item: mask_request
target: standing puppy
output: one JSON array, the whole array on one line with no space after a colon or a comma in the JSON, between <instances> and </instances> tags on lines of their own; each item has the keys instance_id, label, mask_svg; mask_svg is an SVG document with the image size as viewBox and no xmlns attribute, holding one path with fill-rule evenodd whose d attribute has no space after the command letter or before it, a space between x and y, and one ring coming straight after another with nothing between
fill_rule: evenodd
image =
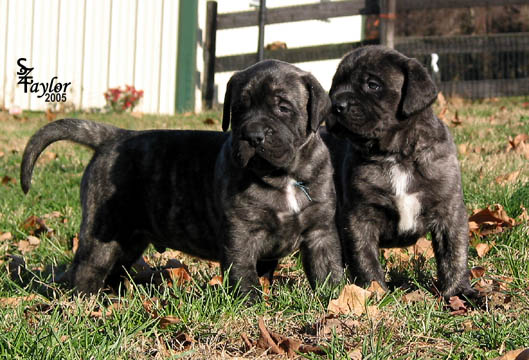
<instances>
[{"instance_id":1,"label":"standing puppy","mask_svg":"<svg viewBox=\"0 0 529 360\"><path fill-rule=\"evenodd\" d=\"M340 63L333 79L331 90L332 112L326 121L329 131L349 140L340 145L338 140L329 139L330 146L335 156L338 199L339 207L337 219L344 255L351 277L363 285L375 280L384 285L384 272L378 259L380 247L403 247L412 245L422 236L431 233L437 263L439 290L446 298L458 294L475 296L476 292L470 286L467 264L468 242L468 224L455 145L448 129L433 113L431 106L437 95L436 87L422 65L398 52L382 46L367 46L348 53Z\"/></svg>"},{"instance_id":2,"label":"standing puppy","mask_svg":"<svg viewBox=\"0 0 529 360\"><path fill-rule=\"evenodd\" d=\"M69 140L91 147L95 152L83 175L81 186L82 220L79 238L80 243L69 272L70 282L81 293L94 293L108 284L114 285L119 277L142 253L150 242L161 251L167 247L183 251L191 255L220 262L222 271L230 270L230 284L240 283L241 291L246 292L259 285L258 276L272 274L280 258L300 248L306 274L312 287L329 279L337 283L343 274L340 245L334 222L335 194L330 156L317 131L325 115L330 109L330 102L322 87L313 76L289 64L277 61L264 61L237 73L229 81L224 105L223 130L227 130L231 121L233 131L227 135L218 132L161 130L131 131L83 120L63 119L46 125L29 140L24 153L21 168L21 182L24 193L29 190L34 165L40 153L50 144L59 140Z\"/></svg>"}]
</instances>

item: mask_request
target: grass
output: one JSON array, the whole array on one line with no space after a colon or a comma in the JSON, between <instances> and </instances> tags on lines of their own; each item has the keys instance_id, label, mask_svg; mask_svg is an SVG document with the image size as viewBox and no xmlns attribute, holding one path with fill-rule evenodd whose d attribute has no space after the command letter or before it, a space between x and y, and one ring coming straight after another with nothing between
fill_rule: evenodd
<instances>
[{"instance_id":1,"label":"grass","mask_svg":"<svg viewBox=\"0 0 529 360\"><path fill-rule=\"evenodd\" d=\"M141 285L132 284L121 296L109 294L98 298L82 299L72 296L67 289L54 285L49 289L51 270L64 268L73 258L72 245L80 224L79 185L81 175L91 156L91 150L65 142L55 143L41 156L33 177L33 187L27 196L23 195L18 180L21 154L29 136L48 121L43 113L29 113L17 119L0 111L0 178L6 177L6 184L0 184L0 234L10 232L13 236L0 242L3 257L0 272L0 357L11 359L72 359L251 358L286 357L262 352L254 346L248 349L241 337L244 333L251 341L259 338L258 318L263 318L269 330L311 345L320 345L325 352L304 354L309 359L347 359L351 357L372 359L492 359L510 350L529 346L529 265L528 227L525 223L480 241L495 245L481 258L471 245L469 265L485 267L485 278L495 286L483 308L475 308L462 315L454 315L431 291L435 276L435 260L417 257L405 262L387 261L388 275L398 286L379 300L369 300L379 310L371 314L337 316L340 326L326 329L328 300L338 297L340 288L315 293L310 290L296 254L285 259L267 299L251 305L225 291L224 287L208 285L209 280L218 273L218 266L171 251L161 254L150 248L145 255L149 264L162 265L168 260L176 258L187 265L193 280L181 286L169 283ZM471 102L450 98L443 116L449 124L457 116L461 124L450 128L459 147L466 204L469 211L497 203L502 204L511 217L521 214L520 204L529 209L529 170L524 154L516 151L506 152L509 137L529 132L529 110L526 97ZM129 115L71 114L67 116L87 118L133 129L170 128L220 129L220 112L171 116L146 116L135 118ZM30 230L21 225L31 215L42 217L51 213L45 220L52 233L40 236L40 244L30 251L22 252L19 242L27 238ZM7 269L22 258L26 265L20 277ZM496 177L518 171L520 175L502 185L496 182ZM418 300L406 302L404 295L420 289L424 295ZM176 323L164 326L161 319L169 316L179 318Z\"/></svg>"}]
</instances>

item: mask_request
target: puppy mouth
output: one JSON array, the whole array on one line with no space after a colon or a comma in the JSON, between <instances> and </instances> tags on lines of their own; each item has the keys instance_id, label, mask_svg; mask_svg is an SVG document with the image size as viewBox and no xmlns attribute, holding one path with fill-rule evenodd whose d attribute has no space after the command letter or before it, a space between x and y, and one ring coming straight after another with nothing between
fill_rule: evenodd
<instances>
[{"instance_id":1,"label":"puppy mouth","mask_svg":"<svg viewBox=\"0 0 529 360\"><path fill-rule=\"evenodd\" d=\"M238 140L232 155L237 165L241 168L246 168L253 169L265 172L288 166L290 162L292 151L289 146L287 146L280 144L270 144L266 141L261 144L254 146L249 142L245 140Z\"/></svg>"}]
</instances>

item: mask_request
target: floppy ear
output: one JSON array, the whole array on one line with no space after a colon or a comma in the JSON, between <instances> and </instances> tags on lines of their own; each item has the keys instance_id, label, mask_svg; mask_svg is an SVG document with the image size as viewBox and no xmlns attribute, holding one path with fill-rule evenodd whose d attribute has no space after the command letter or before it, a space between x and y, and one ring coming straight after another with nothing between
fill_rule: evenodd
<instances>
[{"instance_id":1,"label":"floppy ear","mask_svg":"<svg viewBox=\"0 0 529 360\"><path fill-rule=\"evenodd\" d=\"M227 84L224 101L223 108L223 114L222 129L225 133L229 128L231 119L231 104L232 88L234 80L233 81L234 77L233 75L228 82Z\"/></svg>"},{"instance_id":2,"label":"floppy ear","mask_svg":"<svg viewBox=\"0 0 529 360\"><path fill-rule=\"evenodd\" d=\"M329 96L315 77L311 74L304 75L304 77L309 95L307 110L309 118L309 128L311 132L316 132L326 116L330 112L331 106L331 102Z\"/></svg>"},{"instance_id":3,"label":"floppy ear","mask_svg":"<svg viewBox=\"0 0 529 360\"><path fill-rule=\"evenodd\" d=\"M415 59L407 59L404 66L405 77L405 81L402 93L402 99L401 107L402 113L406 118L423 110L432 104L437 98L437 88L424 66Z\"/></svg>"}]
</instances>

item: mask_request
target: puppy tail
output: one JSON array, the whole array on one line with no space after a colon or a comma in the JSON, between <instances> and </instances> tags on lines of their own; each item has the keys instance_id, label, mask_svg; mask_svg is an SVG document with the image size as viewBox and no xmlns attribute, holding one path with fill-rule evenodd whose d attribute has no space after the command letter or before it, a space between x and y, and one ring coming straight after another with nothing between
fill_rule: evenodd
<instances>
[{"instance_id":1,"label":"puppy tail","mask_svg":"<svg viewBox=\"0 0 529 360\"><path fill-rule=\"evenodd\" d=\"M61 119L48 124L37 131L30 139L27 144L22 158L20 178L22 190L27 193L31 186L31 182L32 174L35 163L39 156L45 148L56 141L67 140L82 144L95 150L104 143L114 138L119 134L127 131L110 125L102 124L86 120L74 119Z\"/></svg>"}]
</instances>

